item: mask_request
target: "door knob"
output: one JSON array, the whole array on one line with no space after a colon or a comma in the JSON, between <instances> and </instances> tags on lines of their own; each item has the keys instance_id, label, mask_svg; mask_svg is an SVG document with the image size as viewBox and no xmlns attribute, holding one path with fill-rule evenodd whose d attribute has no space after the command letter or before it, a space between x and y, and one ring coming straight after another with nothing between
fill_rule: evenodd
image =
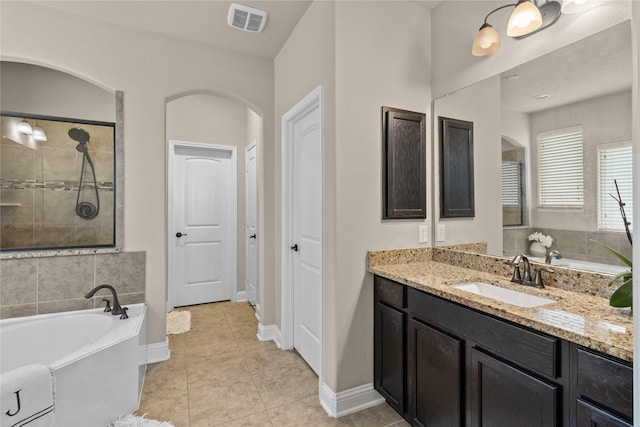
<instances>
[{"instance_id":1,"label":"door knob","mask_svg":"<svg viewBox=\"0 0 640 427\"><path fill-rule=\"evenodd\" d=\"M256 239L257 235L256 234L254 234L248 237L251 239Z\"/></svg>"},{"instance_id":2,"label":"door knob","mask_svg":"<svg viewBox=\"0 0 640 427\"><path fill-rule=\"evenodd\" d=\"M290 247L290 249L296 252L298 252L299 249L297 244L294 244L294 245Z\"/></svg>"},{"instance_id":3,"label":"door knob","mask_svg":"<svg viewBox=\"0 0 640 427\"><path fill-rule=\"evenodd\" d=\"M189 234L185 233L177 232L176 235L177 238L184 237L182 236L186 236Z\"/></svg>"}]
</instances>

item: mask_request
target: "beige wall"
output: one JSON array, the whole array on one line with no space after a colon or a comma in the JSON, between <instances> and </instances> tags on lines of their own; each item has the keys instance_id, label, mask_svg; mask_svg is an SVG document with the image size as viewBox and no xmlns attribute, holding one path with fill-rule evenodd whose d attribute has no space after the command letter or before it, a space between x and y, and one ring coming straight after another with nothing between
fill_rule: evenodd
<instances>
[{"instance_id":1,"label":"beige wall","mask_svg":"<svg viewBox=\"0 0 640 427\"><path fill-rule=\"evenodd\" d=\"M275 74L275 144L273 167L264 173L274 177L274 192L269 207L276 212L275 221L268 225L273 228L262 233L276 243L271 254L265 254L265 263L261 264L261 270L266 270L275 276L274 287L262 286L261 304L272 303L275 308L272 321L280 327L281 303L280 285L281 281L281 250L280 239L282 227L280 222L281 210L281 117L299 101L320 84L324 85L324 172L323 195L324 209L323 237L324 243L323 264L325 284L333 282L335 249L335 164L335 90L334 3L321 1L312 3L279 53L274 60ZM324 366L335 366L335 351L325 325L323 329L323 340L325 345L323 350ZM325 302L322 315L326 319L332 317L332 310ZM331 292L330 285L323 288L323 301L327 301ZM265 198L269 197L269 193L265 192Z\"/></svg>"},{"instance_id":2,"label":"beige wall","mask_svg":"<svg viewBox=\"0 0 640 427\"><path fill-rule=\"evenodd\" d=\"M115 93L112 88L108 90L65 73L52 69L16 62L4 62L0 63L0 108L4 111L18 112L59 117L112 122L116 121Z\"/></svg>"},{"instance_id":3,"label":"beige wall","mask_svg":"<svg viewBox=\"0 0 640 427\"><path fill-rule=\"evenodd\" d=\"M245 148L247 144L248 116L246 105L238 101L222 97L205 94L196 94L179 98L167 103L166 114L167 140L212 144L237 147L237 253L236 257L237 263L237 291L245 291L245 224Z\"/></svg>"},{"instance_id":4,"label":"beige wall","mask_svg":"<svg viewBox=\"0 0 640 427\"><path fill-rule=\"evenodd\" d=\"M434 117L443 116L473 122L474 150L474 183L475 217L465 218L437 219L437 223L445 226L445 241L436 243L440 245L474 242L486 242L488 254L502 254L501 178L501 147L502 143L500 77L494 77L440 99L434 103ZM434 200L436 218L440 216L439 174L434 174L436 192ZM435 158L439 159L439 140L436 132L435 141Z\"/></svg>"},{"instance_id":5,"label":"beige wall","mask_svg":"<svg viewBox=\"0 0 640 427\"><path fill-rule=\"evenodd\" d=\"M373 381L373 335L372 276L366 273L366 252L372 249L417 246L417 225L423 221L381 221L381 109L382 105L428 113L430 96L429 75L429 11L421 6L407 2L314 2L309 9L275 60L276 88L276 117L280 117L321 82L325 92L324 127L324 202L323 379L332 390L338 392ZM280 138L278 122L276 140Z\"/></svg>"},{"instance_id":6,"label":"beige wall","mask_svg":"<svg viewBox=\"0 0 640 427\"><path fill-rule=\"evenodd\" d=\"M418 246L418 227L424 220L382 221L381 188L382 152L381 131L381 106L387 106L430 114L430 11L412 2L382 1L366 2L337 2L335 12L336 74L336 128L335 169L336 177L335 282L327 285L334 288L334 293L326 303L334 313L324 320L335 341L336 377L325 378L334 391L346 390L372 381L373 363L373 277L364 270L367 250ZM430 135L430 127L427 120L426 134Z\"/></svg>"},{"instance_id":7,"label":"beige wall","mask_svg":"<svg viewBox=\"0 0 640 427\"><path fill-rule=\"evenodd\" d=\"M125 174L124 250L129 251L146 251L146 300L149 307L149 343L164 342L165 332L167 271L166 260L166 155L165 102L189 93L205 92L232 97L244 102L264 117L265 145L272 146L273 125L273 66L272 61L149 33L141 32L86 18L80 20L74 15L26 2L1 2L0 35L2 42L2 59L40 64L76 75L110 89L124 91L124 140Z\"/></svg>"}]
</instances>

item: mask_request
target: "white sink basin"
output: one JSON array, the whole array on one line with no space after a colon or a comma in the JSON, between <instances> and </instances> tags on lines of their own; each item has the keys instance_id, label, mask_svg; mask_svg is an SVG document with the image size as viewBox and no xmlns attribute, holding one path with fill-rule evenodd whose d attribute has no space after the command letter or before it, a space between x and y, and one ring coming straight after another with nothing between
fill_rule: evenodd
<instances>
[{"instance_id":1,"label":"white sink basin","mask_svg":"<svg viewBox=\"0 0 640 427\"><path fill-rule=\"evenodd\" d=\"M554 300L500 287L486 283L476 282L471 283L465 283L457 285L453 285L452 287L490 298L513 305L524 307L536 307L555 302Z\"/></svg>"}]
</instances>

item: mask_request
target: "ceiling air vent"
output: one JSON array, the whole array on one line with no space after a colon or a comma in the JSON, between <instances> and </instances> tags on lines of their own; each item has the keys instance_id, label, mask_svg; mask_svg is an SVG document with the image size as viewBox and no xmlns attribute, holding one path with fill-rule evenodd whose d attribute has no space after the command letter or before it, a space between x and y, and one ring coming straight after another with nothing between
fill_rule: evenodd
<instances>
[{"instance_id":1,"label":"ceiling air vent","mask_svg":"<svg viewBox=\"0 0 640 427\"><path fill-rule=\"evenodd\" d=\"M267 13L264 11L250 7L234 3L232 3L228 13L228 19L227 21L229 26L245 31L254 32L261 32L266 24L267 17Z\"/></svg>"}]
</instances>

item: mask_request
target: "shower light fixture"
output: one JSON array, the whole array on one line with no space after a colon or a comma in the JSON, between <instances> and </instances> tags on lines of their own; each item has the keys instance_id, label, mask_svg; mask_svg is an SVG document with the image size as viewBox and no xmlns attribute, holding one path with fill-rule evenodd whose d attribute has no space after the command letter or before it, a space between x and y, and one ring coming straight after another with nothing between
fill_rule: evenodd
<instances>
[{"instance_id":1,"label":"shower light fixture","mask_svg":"<svg viewBox=\"0 0 640 427\"><path fill-rule=\"evenodd\" d=\"M562 13L570 14L579 13L583 12L597 6L600 1L598 0L562 0Z\"/></svg>"},{"instance_id":2,"label":"shower light fixture","mask_svg":"<svg viewBox=\"0 0 640 427\"><path fill-rule=\"evenodd\" d=\"M43 142L47 141L47 137L44 131L41 127L37 126L34 126L32 136L35 141Z\"/></svg>"},{"instance_id":3,"label":"shower light fixture","mask_svg":"<svg viewBox=\"0 0 640 427\"><path fill-rule=\"evenodd\" d=\"M517 3L510 4L499 7L489 12L485 17L484 22L474 40L472 47L472 54L475 56L486 56L491 55L497 51L501 46L498 33L487 21L492 14L500 10L511 7L515 7L508 22L507 29L507 35L516 38L521 38L531 34L555 23L561 14L560 9L560 3L554 0L548 0L538 8L536 0L518 0Z\"/></svg>"},{"instance_id":4,"label":"shower light fixture","mask_svg":"<svg viewBox=\"0 0 640 427\"><path fill-rule=\"evenodd\" d=\"M33 129L31 125L25 121L23 120L24 121L20 121L17 125L17 132L21 134L28 135L32 135L33 131Z\"/></svg>"}]
</instances>

